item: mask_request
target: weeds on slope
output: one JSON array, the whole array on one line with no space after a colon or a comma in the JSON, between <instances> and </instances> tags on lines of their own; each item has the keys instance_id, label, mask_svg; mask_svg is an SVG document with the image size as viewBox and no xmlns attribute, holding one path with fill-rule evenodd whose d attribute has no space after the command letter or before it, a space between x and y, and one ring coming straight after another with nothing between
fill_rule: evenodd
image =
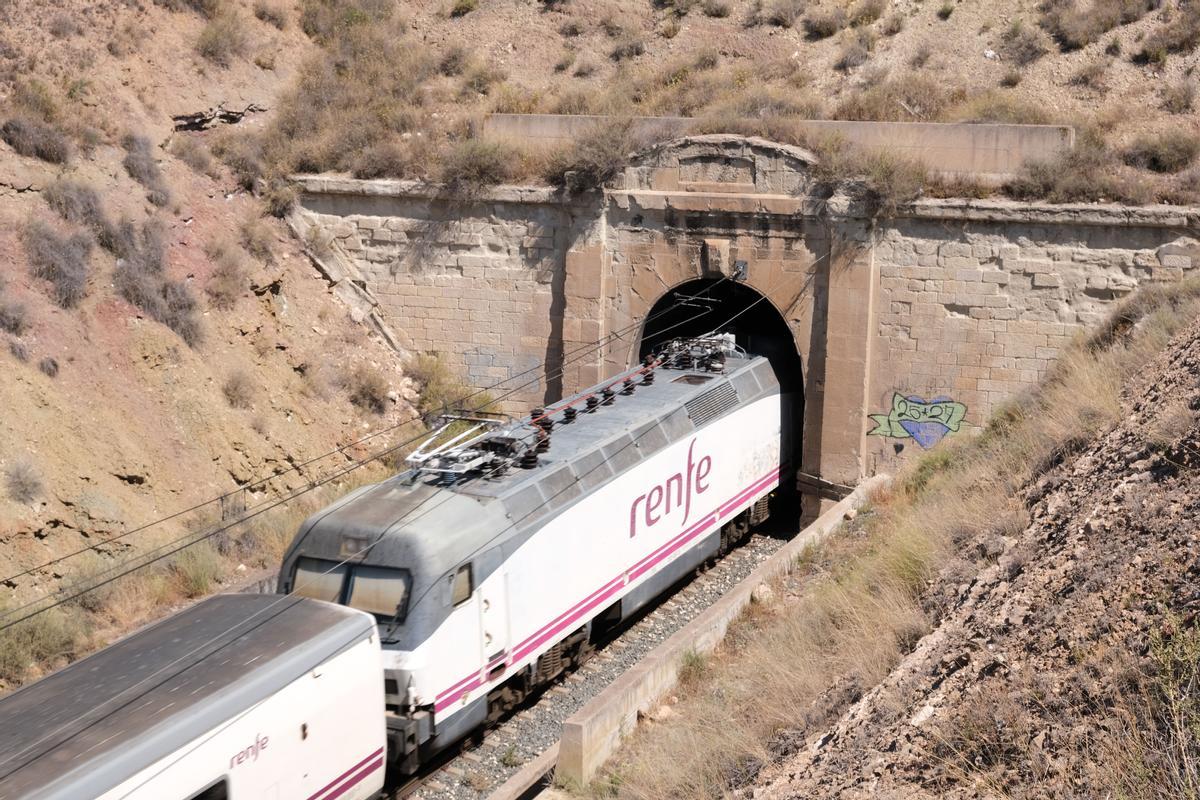
<instances>
[{"instance_id":1,"label":"weeds on slope","mask_svg":"<svg viewBox=\"0 0 1200 800\"><path fill-rule=\"evenodd\" d=\"M1148 288L1122 305L1098 335L1076 341L1040 386L998 412L978 436L948 439L900 474L891 489L872 498L868 509L817 552L807 553L803 567L809 574L802 594L767 613L754 613L732 635L738 646L723 650L705 663L704 678L680 687L681 700L671 718L636 733L587 792L588 796L664 800L668 798L723 797L753 779L763 764L795 752L887 674L935 623L947 606L932 589L957 569L972 575L982 561L994 560L1028 521L1020 490L1051 466L1120 420L1122 384L1168 343L1170 336L1200 311L1200 279L1166 288Z\"/></svg>"}]
</instances>

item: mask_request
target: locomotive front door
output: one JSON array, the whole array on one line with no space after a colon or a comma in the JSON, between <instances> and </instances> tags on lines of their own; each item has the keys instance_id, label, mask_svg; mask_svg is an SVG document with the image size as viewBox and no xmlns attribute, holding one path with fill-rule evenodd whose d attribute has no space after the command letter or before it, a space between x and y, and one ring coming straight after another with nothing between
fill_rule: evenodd
<instances>
[{"instance_id":1,"label":"locomotive front door","mask_svg":"<svg viewBox=\"0 0 1200 800\"><path fill-rule=\"evenodd\" d=\"M491 680L503 673L509 660L509 626L507 602L507 574L502 568L487 579L480 588L480 607L483 657Z\"/></svg>"}]
</instances>

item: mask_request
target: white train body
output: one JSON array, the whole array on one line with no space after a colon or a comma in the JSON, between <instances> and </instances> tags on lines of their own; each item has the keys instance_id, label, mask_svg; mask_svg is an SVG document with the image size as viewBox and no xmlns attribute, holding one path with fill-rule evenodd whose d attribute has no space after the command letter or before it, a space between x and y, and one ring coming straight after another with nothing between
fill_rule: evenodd
<instances>
[{"instance_id":1,"label":"white train body","mask_svg":"<svg viewBox=\"0 0 1200 800\"><path fill-rule=\"evenodd\" d=\"M376 797L384 782L386 753L380 647L374 621L367 614L302 598L261 595L222 595L201 603L0 700L0 798L7 800L220 800L246 798L277 800L363 800Z\"/></svg>"},{"instance_id":2,"label":"white train body","mask_svg":"<svg viewBox=\"0 0 1200 800\"><path fill-rule=\"evenodd\" d=\"M311 518L300 531L281 572L281 589L357 605L377 614L383 638L392 757L406 770L505 710L584 656L600 628L623 620L740 536L766 512L765 497L779 485L781 397L767 360L730 352L719 373L704 362L685 369L657 368L653 380L566 422L565 407L585 409L588 396L603 396L603 385L559 404L545 416L555 422L539 462L498 474L485 468L455 480L418 471L360 490ZM323 574L334 562L361 551L335 580ZM378 588L389 572L404 588L384 599ZM510 443L532 427L523 422L499 435ZM398 612L393 620L386 604L395 598Z\"/></svg>"}]
</instances>

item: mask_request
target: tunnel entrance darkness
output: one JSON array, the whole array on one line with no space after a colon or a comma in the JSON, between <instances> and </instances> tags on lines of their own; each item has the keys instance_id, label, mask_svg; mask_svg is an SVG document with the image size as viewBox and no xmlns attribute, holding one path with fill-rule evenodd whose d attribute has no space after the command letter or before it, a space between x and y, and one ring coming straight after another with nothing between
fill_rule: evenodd
<instances>
[{"instance_id":1,"label":"tunnel entrance darkness","mask_svg":"<svg viewBox=\"0 0 1200 800\"><path fill-rule=\"evenodd\" d=\"M649 312L638 348L638 358L642 359L658 347L674 338L707 334L717 328L734 334L737 344L749 353L766 357L770 362L781 387L783 411L782 422L780 495L786 495L789 502L796 485L795 475L800 463L803 423L803 386L802 363L793 335L781 314L756 290L731 280L701 279L684 283L665 293Z\"/></svg>"}]
</instances>

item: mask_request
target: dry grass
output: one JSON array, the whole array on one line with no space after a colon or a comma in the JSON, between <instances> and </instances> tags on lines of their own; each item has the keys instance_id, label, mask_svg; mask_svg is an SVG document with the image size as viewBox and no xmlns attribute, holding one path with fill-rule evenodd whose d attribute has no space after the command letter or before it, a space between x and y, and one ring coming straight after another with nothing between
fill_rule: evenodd
<instances>
[{"instance_id":1,"label":"dry grass","mask_svg":"<svg viewBox=\"0 0 1200 800\"><path fill-rule=\"evenodd\" d=\"M244 370L239 369L231 373L222 386L222 392L231 408L246 409L253 407L255 398L258 392L257 387L252 377Z\"/></svg>"},{"instance_id":2,"label":"dry grass","mask_svg":"<svg viewBox=\"0 0 1200 800\"><path fill-rule=\"evenodd\" d=\"M559 187L571 194L595 190L614 177L628 162L629 156L648 144L647 140L636 134L632 122L627 119L615 119L602 122L576 139L570 146L555 153L549 159L544 176L551 185Z\"/></svg>"},{"instance_id":3,"label":"dry grass","mask_svg":"<svg viewBox=\"0 0 1200 800\"><path fill-rule=\"evenodd\" d=\"M28 311L25 305L11 300L0 301L0 329L14 336L22 336L29 327Z\"/></svg>"},{"instance_id":4,"label":"dry grass","mask_svg":"<svg viewBox=\"0 0 1200 800\"><path fill-rule=\"evenodd\" d=\"M468 200L479 196L490 187L509 181L518 175L521 153L505 141L481 139L466 139L459 142L446 153L442 164L440 177L446 191L453 197Z\"/></svg>"},{"instance_id":5,"label":"dry grass","mask_svg":"<svg viewBox=\"0 0 1200 800\"><path fill-rule=\"evenodd\" d=\"M162 207L170 203L171 195L153 154L152 146L148 138L142 135L128 134L121 140L126 153L122 163L128 175L147 189L147 197L155 206Z\"/></svg>"},{"instance_id":6,"label":"dry grass","mask_svg":"<svg viewBox=\"0 0 1200 800\"><path fill-rule=\"evenodd\" d=\"M34 157L50 163L63 164L70 160L71 147L66 137L55 127L43 121L27 117L13 117L4 122L0 127L0 137L20 155Z\"/></svg>"},{"instance_id":7,"label":"dry grass","mask_svg":"<svg viewBox=\"0 0 1200 800\"><path fill-rule=\"evenodd\" d=\"M1041 23L1058 42L1063 50L1073 50L1082 48L1101 39L1105 33L1119 26L1134 22L1161 4L1155 0L1095 0L1083 4L1075 0L1049 0L1043 4Z\"/></svg>"},{"instance_id":8,"label":"dry grass","mask_svg":"<svg viewBox=\"0 0 1200 800\"><path fill-rule=\"evenodd\" d=\"M352 404L365 411L375 414L382 414L387 410L390 401L388 396L390 387L385 377L377 368L361 364L343 378L343 385Z\"/></svg>"},{"instance_id":9,"label":"dry grass","mask_svg":"<svg viewBox=\"0 0 1200 800\"><path fill-rule=\"evenodd\" d=\"M1170 54L1184 54L1192 52L1200 42L1200 8L1195 4L1186 4L1179 8L1177 13L1166 19L1158 29L1145 38L1142 48L1133 58L1137 63L1163 65Z\"/></svg>"},{"instance_id":10,"label":"dry grass","mask_svg":"<svg viewBox=\"0 0 1200 800\"><path fill-rule=\"evenodd\" d=\"M5 487L8 498L16 502L26 504L31 503L43 494L43 484L39 474L32 464L24 460L19 460L9 465L5 472Z\"/></svg>"},{"instance_id":11,"label":"dry grass","mask_svg":"<svg viewBox=\"0 0 1200 800\"><path fill-rule=\"evenodd\" d=\"M1164 88L1162 105L1163 109L1173 114L1185 114L1193 110L1197 90L1195 80L1185 79Z\"/></svg>"},{"instance_id":12,"label":"dry grass","mask_svg":"<svg viewBox=\"0 0 1200 800\"><path fill-rule=\"evenodd\" d=\"M169 147L169 152L182 161L195 172L215 178L215 166L211 153L205 145L197 139L180 133L172 138Z\"/></svg>"},{"instance_id":13,"label":"dry grass","mask_svg":"<svg viewBox=\"0 0 1200 800\"><path fill-rule=\"evenodd\" d=\"M275 235L269 224L261 219L249 219L239 227L240 241L243 248L253 257L264 263L269 263L273 261L272 247L275 241Z\"/></svg>"},{"instance_id":14,"label":"dry grass","mask_svg":"<svg viewBox=\"0 0 1200 800\"><path fill-rule=\"evenodd\" d=\"M216 266L205 289L214 308L226 311L232 309L248 287L248 279L240 251L226 239L220 239L210 242L205 248L206 254Z\"/></svg>"},{"instance_id":15,"label":"dry grass","mask_svg":"<svg viewBox=\"0 0 1200 800\"><path fill-rule=\"evenodd\" d=\"M56 378L59 372L59 365L56 359L48 356L41 359L38 363L38 369L45 375L50 378Z\"/></svg>"},{"instance_id":16,"label":"dry grass","mask_svg":"<svg viewBox=\"0 0 1200 800\"><path fill-rule=\"evenodd\" d=\"M73 308L83 299L90 270L91 237L81 232L61 234L45 222L35 218L25 228L22 236L33 277L48 281L52 288L50 297L63 308Z\"/></svg>"},{"instance_id":17,"label":"dry grass","mask_svg":"<svg viewBox=\"0 0 1200 800\"><path fill-rule=\"evenodd\" d=\"M254 7L254 14L257 19L273 26L279 30L284 30L287 25L287 11L282 7L271 3L266 0L256 0Z\"/></svg>"},{"instance_id":18,"label":"dry grass","mask_svg":"<svg viewBox=\"0 0 1200 800\"><path fill-rule=\"evenodd\" d=\"M1017 18L1001 36L1001 54L1007 59L1022 67L1027 66L1035 62L1048 52L1044 36L1037 30L1023 24L1021 20Z\"/></svg>"},{"instance_id":19,"label":"dry grass","mask_svg":"<svg viewBox=\"0 0 1200 800\"><path fill-rule=\"evenodd\" d=\"M122 223L119 244L116 250L121 256L114 275L114 285L119 295L157 321L167 326L190 346L195 347L204 339L196 299L187 283L170 278L165 271L165 245L162 225L152 218L139 229L128 222Z\"/></svg>"},{"instance_id":20,"label":"dry grass","mask_svg":"<svg viewBox=\"0 0 1200 800\"><path fill-rule=\"evenodd\" d=\"M636 732L589 790L590 796L655 800L727 797L757 771L746 766L776 760L785 741L828 726L868 688L878 683L935 623L942 609L926 595L937 573L956 564L972 572L995 560L996 548L976 546L1018 534L1029 522L1019 492L1065 453L1102 434L1122 418L1120 387L1166 345L1170 335L1200 311L1200 280L1147 294L1123 304L1116 316L1142 323L1113 325L1121 331L1103 342L1082 341L1073 346L1041 386L999 412L980 436L949 438L907 468L889 490L878 493L850 527L804 558L807 576L799 599L781 608L748 616L730 630L731 645L705 661L702 678L682 687L673 717ZM1011 716L995 696L981 695L961 711L961 724L952 732L956 750L971 758L994 758L1011 748L1018 729L994 724ZM1169 684L1188 688L1192 699L1200 680L1195 652L1181 650L1170 657ZM1167 738L1137 752L1144 754L1181 753L1180 741L1194 749L1196 727L1176 726ZM1178 775L1179 758L1163 758L1155 774ZM1163 713L1160 719L1200 719Z\"/></svg>"},{"instance_id":21,"label":"dry grass","mask_svg":"<svg viewBox=\"0 0 1200 800\"><path fill-rule=\"evenodd\" d=\"M196 43L196 50L202 57L219 66L228 67L235 59L244 55L249 43L245 23L235 11L223 10L210 19L202 31Z\"/></svg>"},{"instance_id":22,"label":"dry grass","mask_svg":"<svg viewBox=\"0 0 1200 800\"><path fill-rule=\"evenodd\" d=\"M1200 153L1200 138L1181 130L1175 130L1162 133L1156 136L1140 137L1126 150L1123 157L1126 164L1160 173L1177 173L1191 165Z\"/></svg>"}]
</instances>

